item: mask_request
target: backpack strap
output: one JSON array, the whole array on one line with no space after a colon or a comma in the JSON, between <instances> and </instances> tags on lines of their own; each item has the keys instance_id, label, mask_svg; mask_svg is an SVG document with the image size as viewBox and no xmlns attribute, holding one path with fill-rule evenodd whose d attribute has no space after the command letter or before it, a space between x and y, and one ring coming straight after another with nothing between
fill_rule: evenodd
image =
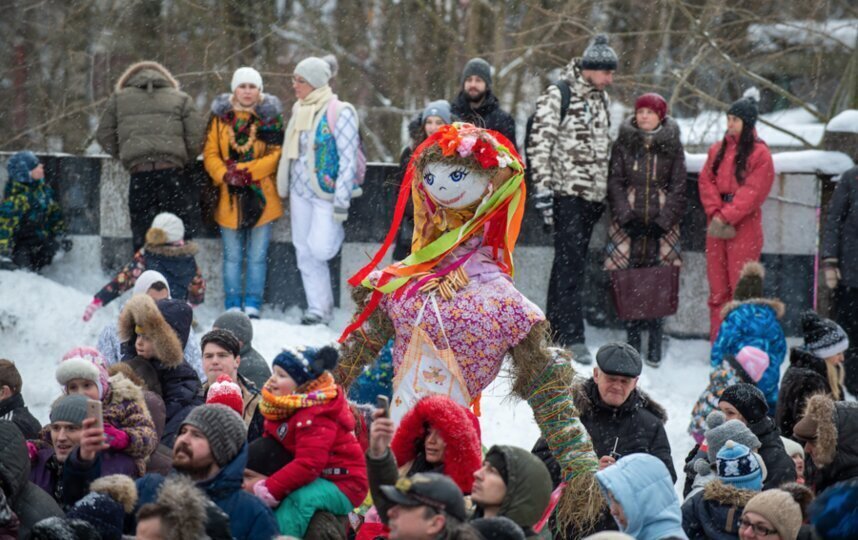
<instances>
[{"instance_id":1,"label":"backpack strap","mask_svg":"<svg viewBox=\"0 0 858 540\"><path fill-rule=\"evenodd\" d=\"M339 115L340 107L340 102L335 95L328 103L326 112L326 116L328 124L332 134L334 133L336 123Z\"/></svg>"},{"instance_id":2,"label":"backpack strap","mask_svg":"<svg viewBox=\"0 0 858 540\"><path fill-rule=\"evenodd\" d=\"M561 96L560 123L562 123L565 119L571 102L571 89L568 82L564 78L551 83L560 90Z\"/></svg>"}]
</instances>

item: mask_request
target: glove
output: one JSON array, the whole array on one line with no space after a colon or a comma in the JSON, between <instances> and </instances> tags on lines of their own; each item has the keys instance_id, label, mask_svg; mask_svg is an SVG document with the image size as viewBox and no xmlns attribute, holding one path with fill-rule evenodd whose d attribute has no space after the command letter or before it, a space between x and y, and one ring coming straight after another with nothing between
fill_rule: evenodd
<instances>
[{"instance_id":1,"label":"glove","mask_svg":"<svg viewBox=\"0 0 858 540\"><path fill-rule=\"evenodd\" d=\"M835 289L837 286L841 277L839 269L837 265L837 259L826 259L823 263L822 267L823 269L826 286L830 289Z\"/></svg>"},{"instance_id":2,"label":"glove","mask_svg":"<svg viewBox=\"0 0 858 540\"><path fill-rule=\"evenodd\" d=\"M707 229L707 235L719 239L733 239L736 235L736 231L734 227L720 218L716 217L711 220Z\"/></svg>"},{"instance_id":3,"label":"glove","mask_svg":"<svg viewBox=\"0 0 858 540\"><path fill-rule=\"evenodd\" d=\"M268 507L272 508L276 508L280 503L270 492L265 484L265 480L261 480L254 484L253 489L254 494L265 503Z\"/></svg>"},{"instance_id":4,"label":"glove","mask_svg":"<svg viewBox=\"0 0 858 540\"><path fill-rule=\"evenodd\" d=\"M88 322L93 316L95 312L103 307L103 304L101 300L97 298L93 298L90 304L87 306L83 315L83 321Z\"/></svg>"},{"instance_id":5,"label":"glove","mask_svg":"<svg viewBox=\"0 0 858 540\"><path fill-rule=\"evenodd\" d=\"M641 218L634 218L622 225L623 230L631 239L636 239L645 236L648 227Z\"/></svg>"},{"instance_id":6,"label":"glove","mask_svg":"<svg viewBox=\"0 0 858 540\"><path fill-rule=\"evenodd\" d=\"M340 207L335 205L333 209L333 217L336 222L341 223L345 222L348 218L348 207Z\"/></svg>"},{"instance_id":7,"label":"glove","mask_svg":"<svg viewBox=\"0 0 858 540\"><path fill-rule=\"evenodd\" d=\"M12 259L6 256L0 256L0 270L16 270L17 266Z\"/></svg>"},{"instance_id":8,"label":"glove","mask_svg":"<svg viewBox=\"0 0 858 540\"><path fill-rule=\"evenodd\" d=\"M118 451L122 451L128 447L130 442L129 436L126 432L119 429L110 424L104 424L104 432L108 443L111 449Z\"/></svg>"},{"instance_id":9,"label":"glove","mask_svg":"<svg viewBox=\"0 0 858 540\"><path fill-rule=\"evenodd\" d=\"M553 226L554 222L553 213L553 195L549 192L542 193L538 193L534 195L535 207L543 215L544 229L549 232Z\"/></svg>"},{"instance_id":10,"label":"glove","mask_svg":"<svg viewBox=\"0 0 858 540\"><path fill-rule=\"evenodd\" d=\"M71 251L73 247L73 240L67 236L63 236L59 241L61 250L66 253Z\"/></svg>"},{"instance_id":11,"label":"glove","mask_svg":"<svg viewBox=\"0 0 858 540\"><path fill-rule=\"evenodd\" d=\"M37 458L38 454L38 449L34 443L30 441L26 441L28 456L30 462L34 462Z\"/></svg>"},{"instance_id":12,"label":"glove","mask_svg":"<svg viewBox=\"0 0 858 540\"><path fill-rule=\"evenodd\" d=\"M228 165L227 171L224 176L223 181L229 185L237 187L243 187L251 184L253 180L251 174L246 170L237 168L234 162Z\"/></svg>"}]
</instances>

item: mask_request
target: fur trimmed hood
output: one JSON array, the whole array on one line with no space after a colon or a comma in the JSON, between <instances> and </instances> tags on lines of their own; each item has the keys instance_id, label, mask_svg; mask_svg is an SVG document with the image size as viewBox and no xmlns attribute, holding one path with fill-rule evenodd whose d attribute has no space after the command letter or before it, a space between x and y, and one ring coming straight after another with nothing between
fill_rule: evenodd
<instances>
[{"instance_id":1,"label":"fur trimmed hood","mask_svg":"<svg viewBox=\"0 0 858 540\"><path fill-rule=\"evenodd\" d=\"M431 396L422 399L403 417L391 443L391 448L398 466L402 466L414 460L422 450L428 426L436 428L446 444L443 473L455 482L465 494L470 493L474 481L473 473L481 467L482 461L479 422L469 411L445 396Z\"/></svg>"},{"instance_id":2,"label":"fur trimmed hood","mask_svg":"<svg viewBox=\"0 0 858 540\"><path fill-rule=\"evenodd\" d=\"M745 489L740 489L724 483L719 480L714 480L704 485L703 498L707 501L713 501L726 506L736 506L742 508L759 492Z\"/></svg>"},{"instance_id":3,"label":"fur trimmed hood","mask_svg":"<svg viewBox=\"0 0 858 540\"><path fill-rule=\"evenodd\" d=\"M116 474L102 477L97 479L90 484L90 492L103 494L108 496L121 505L126 513L132 513L137 502L138 496L136 485L133 479L126 475Z\"/></svg>"},{"instance_id":4,"label":"fur trimmed hood","mask_svg":"<svg viewBox=\"0 0 858 540\"><path fill-rule=\"evenodd\" d=\"M141 327L146 334L153 342L155 356L165 367L177 367L183 362L183 348L179 338L163 316L154 300L146 294L133 296L125 305L120 315L117 329L120 341L124 343L137 337L136 327Z\"/></svg>"},{"instance_id":5,"label":"fur trimmed hood","mask_svg":"<svg viewBox=\"0 0 858 540\"><path fill-rule=\"evenodd\" d=\"M194 241L189 241L180 246L168 244L163 244L145 243L144 250L154 255L177 258L182 257L194 257L199 251L199 247ZM149 236L147 232L147 241Z\"/></svg>"},{"instance_id":6,"label":"fur trimmed hood","mask_svg":"<svg viewBox=\"0 0 858 540\"><path fill-rule=\"evenodd\" d=\"M628 148L633 155L643 155L645 148L645 140L651 136L651 146L656 153L673 157L682 149L679 126L672 117L667 116L662 120L660 129L650 134L640 130L634 122L634 116L630 116L620 125L619 134L615 144Z\"/></svg>"},{"instance_id":7,"label":"fur trimmed hood","mask_svg":"<svg viewBox=\"0 0 858 540\"><path fill-rule=\"evenodd\" d=\"M581 379L579 378L574 381L572 386L573 398L576 408L579 410L580 416L586 416L595 412L598 407L602 406L597 401L598 391L594 379ZM635 388L625 403L618 408L622 411L640 408L647 410L658 418L662 423L666 423L668 418L666 409L639 388Z\"/></svg>"},{"instance_id":8,"label":"fur trimmed hood","mask_svg":"<svg viewBox=\"0 0 858 540\"><path fill-rule=\"evenodd\" d=\"M812 456L814 464L821 468L831 465L837 456L838 446L838 424L836 416L836 404L831 398L823 394L817 394L808 400L804 416L810 419L816 426L815 451Z\"/></svg>"},{"instance_id":9,"label":"fur trimmed hood","mask_svg":"<svg viewBox=\"0 0 858 540\"><path fill-rule=\"evenodd\" d=\"M206 514L207 496L185 475L177 474L166 478L158 493L157 504L169 509L167 515L162 517L167 533L164 539L173 540L194 540L207 537L206 532L207 512Z\"/></svg>"},{"instance_id":10,"label":"fur trimmed hood","mask_svg":"<svg viewBox=\"0 0 858 540\"><path fill-rule=\"evenodd\" d=\"M282 103L278 97L272 94L262 93L262 101L256 106L254 111L256 115L263 123L272 122L283 112L283 107ZM223 118L233 110L232 94L228 93L224 93L216 96L211 105L211 113L216 116Z\"/></svg>"},{"instance_id":11,"label":"fur trimmed hood","mask_svg":"<svg viewBox=\"0 0 858 540\"><path fill-rule=\"evenodd\" d=\"M133 64L128 67L119 78L116 83L115 90L119 91L126 87L151 88L171 87L177 90L181 88L178 82L166 67L159 63L154 61L142 61Z\"/></svg>"},{"instance_id":12,"label":"fur trimmed hood","mask_svg":"<svg viewBox=\"0 0 858 540\"><path fill-rule=\"evenodd\" d=\"M782 319L785 313L785 304L778 299L756 298L739 301L734 300L724 305L721 312L722 319L724 318L732 311L743 305L758 305L770 307L775 313L775 315L778 320Z\"/></svg>"}]
</instances>

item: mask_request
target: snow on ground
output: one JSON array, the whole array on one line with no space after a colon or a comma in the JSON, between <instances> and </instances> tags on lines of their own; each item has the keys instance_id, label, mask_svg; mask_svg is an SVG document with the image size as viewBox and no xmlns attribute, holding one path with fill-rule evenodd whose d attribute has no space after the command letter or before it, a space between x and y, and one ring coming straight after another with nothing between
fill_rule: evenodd
<instances>
[{"instance_id":1,"label":"snow on ground","mask_svg":"<svg viewBox=\"0 0 858 540\"><path fill-rule=\"evenodd\" d=\"M858 133L858 110L854 109L850 109L841 112L829 121L825 129L830 132L835 132Z\"/></svg>"},{"instance_id":2,"label":"snow on ground","mask_svg":"<svg viewBox=\"0 0 858 540\"><path fill-rule=\"evenodd\" d=\"M43 424L47 422L50 403L59 395L60 390L54 378L54 367L66 350L79 345L94 345L103 326L116 320L124 297L98 312L89 323L83 323L81 316L94 291L108 279L96 271L82 277L70 271L71 260L56 263L45 272L62 283L32 273L0 271L0 357L14 360L23 375L25 400L33 413ZM668 410L667 430L678 474L682 477L682 462L693 443L685 431L692 405L708 381L708 342L696 340L671 340L665 351L664 365L657 370L645 366L639 385ZM481 426L485 446L501 443L531 448L539 434L528 404L509 398L509 381L503 374L483 393ZM331 326L304 327L299 325L300 311L294 308L285 312L273 309L263 310L263 319L254 322L254 347L270 360L285 346L306 345L318 346L335 342L351 314L338 309ZM624 332L590 328L587 337L594 355L599 345L624 338ZM199 334L208 330L219 311L213 307L203 306L196 314ZM576 366L581 374L588 377L593 369L588 366Z\"/></svg>"}]
</instances>

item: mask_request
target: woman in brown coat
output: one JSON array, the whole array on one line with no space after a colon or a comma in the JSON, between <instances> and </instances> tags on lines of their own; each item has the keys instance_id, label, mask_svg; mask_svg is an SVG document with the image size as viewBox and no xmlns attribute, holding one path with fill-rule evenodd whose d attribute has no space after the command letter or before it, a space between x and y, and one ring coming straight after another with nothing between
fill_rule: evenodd
<instances>
[{"instance_id":1,"label":"woman in brown coat","mask_svg":"<svg viewBox=\"0 0 858 540\"><path fill-rule=\"evenodd\" d=\"M656 266L681 265L678 225L685 210L686 169L683 149L677 124L667 113L667 103L659 94L649 93L639 97L635 104L635 115L621 124L619 136L612 148L608 185L608 197L612 215L605 267L608 271ZM646 357L647 364L656 367L661 363L663 319L625 321L629 343L640 351L642 330L649 330L648 351Z\"/></svg>"}]
</instances>

